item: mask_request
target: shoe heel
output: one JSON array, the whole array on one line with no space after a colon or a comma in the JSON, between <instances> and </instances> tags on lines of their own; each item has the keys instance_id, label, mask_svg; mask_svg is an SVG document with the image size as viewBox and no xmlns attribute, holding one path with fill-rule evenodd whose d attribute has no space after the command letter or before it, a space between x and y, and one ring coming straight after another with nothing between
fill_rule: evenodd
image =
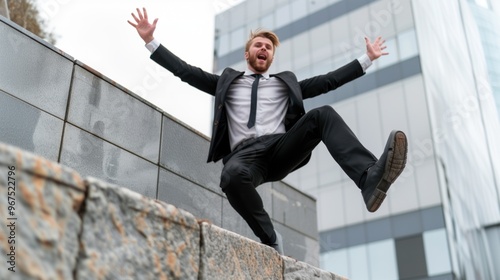
<instances>
[{"instance_id":1,"label":"shoe heel","mask_svg":"<svg viewBox=\"0 0 500 280\"><path fill-rule=\"evenodd\" d=\"M373 212L375 212L380 206L384 200L387 195L386 194L386 193L380 190L376 189L372 195L367 205L368 207L367 206L368 211Z\"/></svg>"}]
</instances>

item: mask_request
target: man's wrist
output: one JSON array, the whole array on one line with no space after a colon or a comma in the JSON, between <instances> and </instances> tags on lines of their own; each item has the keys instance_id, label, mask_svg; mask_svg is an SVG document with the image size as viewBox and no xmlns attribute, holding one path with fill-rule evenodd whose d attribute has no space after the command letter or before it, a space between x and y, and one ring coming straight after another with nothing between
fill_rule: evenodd
<instances>
[{"instance_id":1,"label":"man's wrist","mask_svg":"<svg viewBox=\"0 0 500 280\"><path fill-rule=\"evenodd\" d=\"M365 71L372 65L372 61L369 57L367 53L364 54L358 58L358 62L359 62L363 70L363 72L367 72Z\"/></svg>"},{"instance_id":2,"label":"man's wrist","mask_svg":"<svg viewBox=\"0 0 500 280\"><path fill-rule=\"evenodd\" d=\"M149 44L151 42L155 39L153 36L149 36L145 38L143 38L143 39L145 43L145 44Z\"/></svg>"},{"instance_id":3,"label":"man's wrist","mask_svg":"<svg viewBox=\"0 0 500 280\"><path fill-rule=\"evenodd\" d=\"M148 50L152 53L154 53L159 46L160 44L159 40L153 38L152 40L145 45Z\"/></svg>"}]
</instances>

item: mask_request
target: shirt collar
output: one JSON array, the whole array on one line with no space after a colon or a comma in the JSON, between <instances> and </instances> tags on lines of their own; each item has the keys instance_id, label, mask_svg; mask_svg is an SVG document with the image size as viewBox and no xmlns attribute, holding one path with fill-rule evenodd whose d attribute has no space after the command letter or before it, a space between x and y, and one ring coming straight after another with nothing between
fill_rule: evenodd
<instances>
[{"instance_id":1,"label":"shirt collar","mask_svg":"<svg viewBox=\"0 0 500 280\"><path fill-rule=\"evenodd\" d=\"M251 75L255 74L254 72L248 69L246 69L244 73L244 75ZM269 79L270 77L270 76L268 72L264 72L266 73L261 74L265 79Z\"/></svg>"}]
</instances>

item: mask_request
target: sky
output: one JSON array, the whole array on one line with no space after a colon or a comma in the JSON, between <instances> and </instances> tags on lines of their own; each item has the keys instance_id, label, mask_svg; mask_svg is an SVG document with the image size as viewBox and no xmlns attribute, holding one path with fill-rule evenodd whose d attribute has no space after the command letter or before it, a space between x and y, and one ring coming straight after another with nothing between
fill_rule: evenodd
<instances>
[{"instance_id":1,"label":"sky","mask_svg":"<svg viewBox=\"0 0 500 280\"><path fill-rule=\"evenodd\" d=\"M55 35L57 42L55 46L61 50L147 100L169 114L203 134L210 136L212 116L212 97L184 83L170 73L159 66L149 58L150 54L134 28L126 20L134 21L131 15L138 8L146 7L150 19L159 18L154 37L181 58L190 64L200 67L206 71L212 72L213 54L214 23L216 14L243 1L241 0L73 0L37 0L40 13L49 31Z\"/></svg>"}]
</instances>

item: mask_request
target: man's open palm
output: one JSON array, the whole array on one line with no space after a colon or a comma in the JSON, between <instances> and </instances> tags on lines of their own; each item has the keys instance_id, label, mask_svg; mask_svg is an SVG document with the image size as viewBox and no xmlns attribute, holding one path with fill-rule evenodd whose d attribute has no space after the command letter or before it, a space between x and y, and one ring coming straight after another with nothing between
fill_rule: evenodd
<instances>
[{"instance_id":1,"label":"man's open palm","mask_svg":"<svg viewBox=\"0 0 500 280\"><path fill-rule=\"evenodd\" d=\"M385 41L381 38L383 37L377 37L375 41L373 43L366 37L365 36L365 41L367 50L367 54L370 59L372 61L378 58L383 55L388 55L388 53L383 51L387 47L384 45Z\"/></svg>"},{"instance_id":2,"label":"man's open palm","mask_svg":"<svg viewBox=\"0 0 500 280\"><path fill-rule=\"evenodd\" d=\"M143 13L138 7L137 10L137 16L133 13L131 14L134 19L136 23L134 23L128 20L127 22L134 27L137 31L139 35L144 41L146 43L147 43L151 42L154 38L153 34L155 30L157 21L158 21L158 17L152 22L154 23L149 23L148 18L147 12L145 8L143 8Z\"/></svg>"}]
</instances>

